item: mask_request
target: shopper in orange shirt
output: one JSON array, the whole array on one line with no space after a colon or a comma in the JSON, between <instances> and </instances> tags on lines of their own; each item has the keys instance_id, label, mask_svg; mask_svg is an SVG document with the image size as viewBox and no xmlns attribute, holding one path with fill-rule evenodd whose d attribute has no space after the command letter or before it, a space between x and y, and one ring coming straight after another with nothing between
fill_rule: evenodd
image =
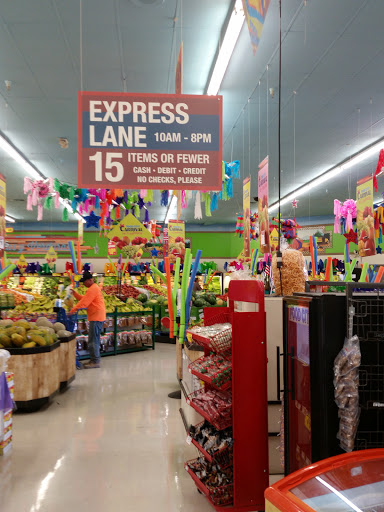
<instances>
[{"instance_id":1,"label":"shopper in orange shirt","mask_svg":"<svg viewBox=\"0 0 384 512\"><path fill-rule=\"evenodd\" d=\"M89 272L84 272L80 281L87 289L86 294L83 296L73 290L73 294L79 302L73 307L69 313L70 315L81 309L87 309L87 316L89 323L88 346L90 357L90 362L82 366L86 369L99 368L100 366L100 337L104 322L106 319L106 310L102 292L98 285L94 283L92 274Z\"/></svg>"}]
</instances>

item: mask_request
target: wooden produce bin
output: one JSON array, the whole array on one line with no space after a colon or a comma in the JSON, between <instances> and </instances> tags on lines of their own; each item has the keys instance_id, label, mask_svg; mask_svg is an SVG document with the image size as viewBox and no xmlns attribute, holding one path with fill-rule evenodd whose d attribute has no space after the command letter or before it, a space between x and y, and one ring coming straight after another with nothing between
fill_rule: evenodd
<instances>
[{"instance_id":1,"label":"wooden produce bin","mask_svg":"<svg viewBox=\"0 0 384 512\"><path fill-rule=\"evenodd\" d=\"M76 333L71 336L66 338L59 338L60 344L60 390L64 389L75 379L76 369Z\"/></svg>"},{"instance_id":2,"label":"wooden produce bin","mask_svg":"<svg viewBox=\"0 0 384 512\"><path fill-rule=\"evenodd\" d=\"M18 410L36 410L48 402L57 393L60 388L60 343L59 341L51 345L47 346L36 347L28 349L14 348L7 348L11 355L8 361L8 371L14 373L14 378L15 386L14 397Z\"/></svg>"}]
</instances>

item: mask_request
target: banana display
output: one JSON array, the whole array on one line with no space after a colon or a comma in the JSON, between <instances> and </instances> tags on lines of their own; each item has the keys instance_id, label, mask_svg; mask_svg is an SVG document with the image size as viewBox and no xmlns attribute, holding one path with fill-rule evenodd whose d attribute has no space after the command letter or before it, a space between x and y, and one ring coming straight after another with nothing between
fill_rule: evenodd
<instances>
[{"instance_id":1,"label":"banana display","mask_svg":"<svg viewBox=\"0 0 384 512\"><path fill-rule=\"evenodd\" d=\"M19 304L12 310L7 313L9 317L17 317L21 315L54 314L55 300L58 298L62 300L62 306L68 314L76 302L71 294L68 286L65 286L67 282L59 284L54 278L27 277L25 282L27 289L31 288L32 281L39 281L39 286L35 285L30 293L36 295L32 301ZM144 303L129 297L125 303L113 295L108 295L103 291L103 295L107 313L113 313L116 307L119 313L132 312L139 312L144 310L148 310L148 306L142 304ZM77 290L80 295L85 295L87 288L81 285ZM86 310L79 310L78 315L86 315ZM42 295L37 295L37 290L41 290ZM41 281L41 289L40 286L40 279ZM48 289L52 286L51 290Z\"/></svg>"},{"instance_id":2,"label":"banana display","mask_svg":"<svg viewBox=\"0 0 384 512\"><path fill-rule=\"evenodd\" d=\"M13 313L28 313L26 314L35 313L53 313L54 311L55 299L43 296L44 297L36 297L33 301L22 304L20 304L13 309Z\"/></svg>"}]
</instances>

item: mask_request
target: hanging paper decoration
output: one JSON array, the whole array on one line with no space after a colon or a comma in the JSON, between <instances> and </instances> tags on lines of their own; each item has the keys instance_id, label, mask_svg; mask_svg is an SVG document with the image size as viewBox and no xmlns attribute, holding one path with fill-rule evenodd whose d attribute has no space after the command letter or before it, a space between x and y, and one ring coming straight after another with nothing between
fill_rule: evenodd
<instances>
[{"instance_id":1,"label":"hanging paper decoration","mask_svg":"<svg viewBox=\"0 0 384 512\"><path fill-rule=\"evenodd\" d=\"M210 194L208 193L206 193L202 196L204 196L205 206L205 214L207 217L211 217L212 216L211 211L211 201Z\"/></svg>"},{"instance_id":2,"label":"hanging paper decoration","mask_svg":"<svg viewBox=\"0 0 384 512\"><path fill-rule=\"evenodd\" d=\"M37 220L42 220L43 216L43 208L50 209L54 206L53 197L55 195L54 180L50 178L43 180L34 180L29 177L24 177L24 192L27 196L27 210L32 211L34 206L37 206L38 212ZM56 207L57 202L55 202Z\"/></svg>"},{"instance_id":3,"label":"hanging paper decoration","mask_svg":"<svg viewBox=\"0 0 384 512\"><path fill-rule=\"evenodd\" d=\"M211 201L211 212L218 209L218 197L217 193L213 193Z\"/></svg>"},{"instance_id":4,"label":"hanging paper decoration","mask_svg":"<svg viewBox=\"0 0 384 512\"><path fill-rule=\"evenodd\" d=\"M378 191L377 175L381 173L382 169L384 166L384 150L382 149L381 148L379 155L379 157L375 173L373 177L373 185L374 191Z\"/></svg>"},{"instance_id":5,"label":"hanging paper decoration","mask_svg":"<svg viewBox=\"0 0 384 512\"><path fill-rule=\"evenodd\" d=\"M346 242L347 244L352 243L358 244L358 237L357 233L352 230L351 228L349 232L344 234L343 236L346 238Z\"/></svg>"},{"instance_id":6,"label":"hanging paper decoration","mask_svg":"<svg viewBox=\"0 0 384 512\"><path fill-rule=\"evenodd\" d=\"M334 224L334 233L341 233L341 223L342 209L342 205L340 201L336 199L334 201L334 213L335 217Z\"/></svg>"},{"instance_id":7,"label":"hanging paper decoration","mask_svg":"<svg viewBox=\"0 0 384 512\"><path fill-rule=\"evenodd\" d=\"M300 227L296 221L291 219L285 219L281 224L281 230L283 234L284 238L290 241L295 239L297 236L297 231Z\"/></svg>"},{"instance_id":8,"label":"hanging paper decoration","mask_svg":"<svg viewBox=\"0 0 384 512\"><path fill-rule=\"evenodd\" d=\"M93 211L90 214L90 215L84 217L84 218L86 221L86 226L84 227L88 228L92 227L99 228L99 222L101 217L97 216Z\"/></svg>"},{"instance_id":9,"label":"hanging paper decoration","mask_svg":"<svg viewBox=\"0 0 384 512\"><path fill-rule=\"evenodd\" d=\"M254 214L250 216L250 236L251 240L257 240L259 236L258 213L257 215L256 211Z\"/></svg>"},{"instance_id":10,"label":"hanging paper decoration","mask_svg":"<svg viewBox=\"0 0 384 512\"><path fill-rule=\"evenodd\" d=\"M238 213L236 226L235 233L238 234L240 238L243 234L244 229L243 220L243 214L239 214Z\"/></svg>"},{"instance_id":11,"label":"hanging paper decoration","mask_svg":"<svg viewBox=\"0 0 384 512\"><path fill-rule=\"evenodd\" d=\"M169 190L162 190L161 193L161 203L160 201L161 206L167 207L168 206L169 194Z\"/></svg>"},{"instance_id":12,"label":"hanging paper decoration","mask_svg":"<svg viewBox=\"0 0 384 512\"><path fill-rule=\"evenodd\" d=\"M347 199L343 204L341 210L341 214L344 219L346 219L346 227L348 230L353 229L353 219L356 218L357 213L356 202L356 201L352 199Z\"/></svg>"},{"instance_id":13,"label":"hanging paper decoration","mask_svg":"<svg viewBox=\"0 0 384 512\"><path fill-rule=\"evenodd\" d=\"M296 199L292 201L292 207L295 209L299 208L298 207L298 202L300 202Z\"/></svg>"},{"instance_id":14,"label":"hanging paper decoration","mask_svg":"<svg viewBox=\"0 0 384 512\"><path fill-rule=\"evenodd\" d=\"M200 191L197 191L195 201L194 218L199 220L202 219L201 200L201 196Z\"/></svg>"}]
</instances>

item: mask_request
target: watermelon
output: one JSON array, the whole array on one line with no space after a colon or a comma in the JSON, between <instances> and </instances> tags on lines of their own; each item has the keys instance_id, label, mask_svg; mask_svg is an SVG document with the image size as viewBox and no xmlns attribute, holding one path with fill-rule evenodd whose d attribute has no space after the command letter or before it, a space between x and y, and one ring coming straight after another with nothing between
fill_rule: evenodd
<instances>
[{"instance_id":1,"label":"watermelon","mask_svg":"<svg viewBox=\"0 0 384 512\"><path fill-rule=\"evenodd\" d=\"M147 295L143 293L142 293L138 295L136 299L143 303L145 303L147 300Z\"/></svg>"}]
</instances>

